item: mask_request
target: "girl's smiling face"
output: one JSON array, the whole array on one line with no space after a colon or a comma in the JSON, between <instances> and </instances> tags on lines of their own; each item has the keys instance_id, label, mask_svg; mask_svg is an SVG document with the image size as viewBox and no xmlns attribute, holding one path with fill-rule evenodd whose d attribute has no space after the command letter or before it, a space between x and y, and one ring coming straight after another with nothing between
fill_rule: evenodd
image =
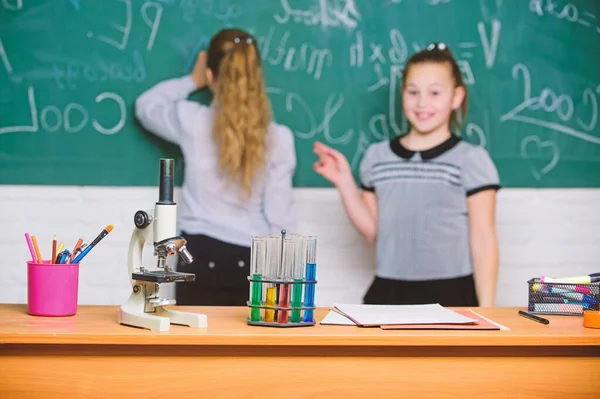
<instances>
[{"instance_id":1,"label":"girl's smiling face","mask_svg":"<svg viewBox=\"0 0 600 399\"><path fill-rule=\"evenodd\" d=\"M466 94L463 87L457 86L452 74L451 67L448 63L425 62L411 65L402 90L402 99L404 112L413 129L422 134L428 134L443 131L449 131L451 113L460 107Z\"/></svg>"}]
</instances>

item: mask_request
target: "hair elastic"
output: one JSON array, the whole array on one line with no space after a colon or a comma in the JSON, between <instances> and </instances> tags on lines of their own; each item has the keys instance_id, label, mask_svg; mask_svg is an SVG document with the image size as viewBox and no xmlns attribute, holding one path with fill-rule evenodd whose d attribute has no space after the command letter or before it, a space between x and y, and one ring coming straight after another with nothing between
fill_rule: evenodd
<instances>
[{"instance_id":1,"label":"hair elastic","mask_svg":"<svg viewBox=\"0 0 600 399\"><path fill-rule=\"evenodd\" d=\"M438 50L443 51L447 49L447 45L445 43L441 42L439 43L432 43L430 44L425 48L429 51Z\"/></svg>"},{"instance_id":2,"label":"hair elastic","mask_svg":"<svg viewBox=\"0 0 600 399\"><path fill-rule=\"evenodd\" d=\"M244 41L248 44L252 44L253 43L253 39L250 37L243 38L239 37L235 37L233 40L234 43L237 44L242 43L240 42Z\"/></svg>"}]
</instances>

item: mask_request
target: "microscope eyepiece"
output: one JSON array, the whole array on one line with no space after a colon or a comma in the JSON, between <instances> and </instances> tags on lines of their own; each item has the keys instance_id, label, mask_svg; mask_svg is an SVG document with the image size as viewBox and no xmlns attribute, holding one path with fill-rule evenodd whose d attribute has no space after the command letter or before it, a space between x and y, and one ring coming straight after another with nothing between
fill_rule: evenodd
<instances>
[{"instance_id":1,"label":"microscope eyepiece","mask_svg":"<svg viewBox=\"0 0 600 399\"><path fill-rule=\"evenodd\" d=\"M170 205L175 204L173 197L174 183L174 159L168 159L160 158L160 172L159 193L159 197L158 204Z\"/></svg>"}]
</instances>

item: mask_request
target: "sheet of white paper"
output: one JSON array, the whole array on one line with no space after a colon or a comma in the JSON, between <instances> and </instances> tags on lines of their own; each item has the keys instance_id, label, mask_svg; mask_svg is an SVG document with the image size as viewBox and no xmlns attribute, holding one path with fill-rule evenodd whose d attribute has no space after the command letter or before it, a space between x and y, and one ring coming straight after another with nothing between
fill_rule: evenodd
<instances>
[{"instance_id":1,"label":"sheet of white paper","mask_svg":"<svg viewBox=\"0 0 600 399\"><path fill-rule=\"evenodd\" d=\"M348 325L357 326L354 322L343 315L334 310L330 310L325 317L321 320L320 324L327 325Z\"/></svg>"},{"instance_id":2,"label":"sheet of white paper","mask_svg":"<svg viewBox=\"0 0 600 399\"><path fill-rule=\"evenodd\" d=\"M475 322L476 320L463 316L438 304L412 305L364 305L342 304L335 304L336 308L360 325L367 326L373 326L395 324L466 324Z\"/></svg>"}]
</instances>

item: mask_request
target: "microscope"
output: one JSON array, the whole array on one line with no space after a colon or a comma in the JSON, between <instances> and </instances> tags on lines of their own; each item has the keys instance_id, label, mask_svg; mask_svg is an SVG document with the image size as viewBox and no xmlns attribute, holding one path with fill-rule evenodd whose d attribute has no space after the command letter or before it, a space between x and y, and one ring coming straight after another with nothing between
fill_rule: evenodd
<instances>
[{"instance_id":1,"label":"microscope","mask_svg":"<svg viewBox=\"0 0 600 399\"><path fill-rule=\"evenodd\" d=\"M176 217L177 207L173 199L174 177L174 159L160 159L160 171L159 198L153 209L136 211L134 218L135 228L130 239L128 255L128 271L131 279L132 291L128 301L117 311L117 321L121 324L163 332L170 330L170 324L178 324L201 328L207 328L207 315L179 311L163 308L168 305L175 305L176 301L172 299L167 299L159 297L159 284L175 282L190 282L195 280L195 275L191 273L181 273L173 271L167 263L167 256L178 254L185 263L189 264L194 260L186 247L186 240L180 236L176 236ZM153 243L154 253L157 258L157 270L145 269L142 265L142 255L145 242Z\"/></svg>"}]
</instances>

